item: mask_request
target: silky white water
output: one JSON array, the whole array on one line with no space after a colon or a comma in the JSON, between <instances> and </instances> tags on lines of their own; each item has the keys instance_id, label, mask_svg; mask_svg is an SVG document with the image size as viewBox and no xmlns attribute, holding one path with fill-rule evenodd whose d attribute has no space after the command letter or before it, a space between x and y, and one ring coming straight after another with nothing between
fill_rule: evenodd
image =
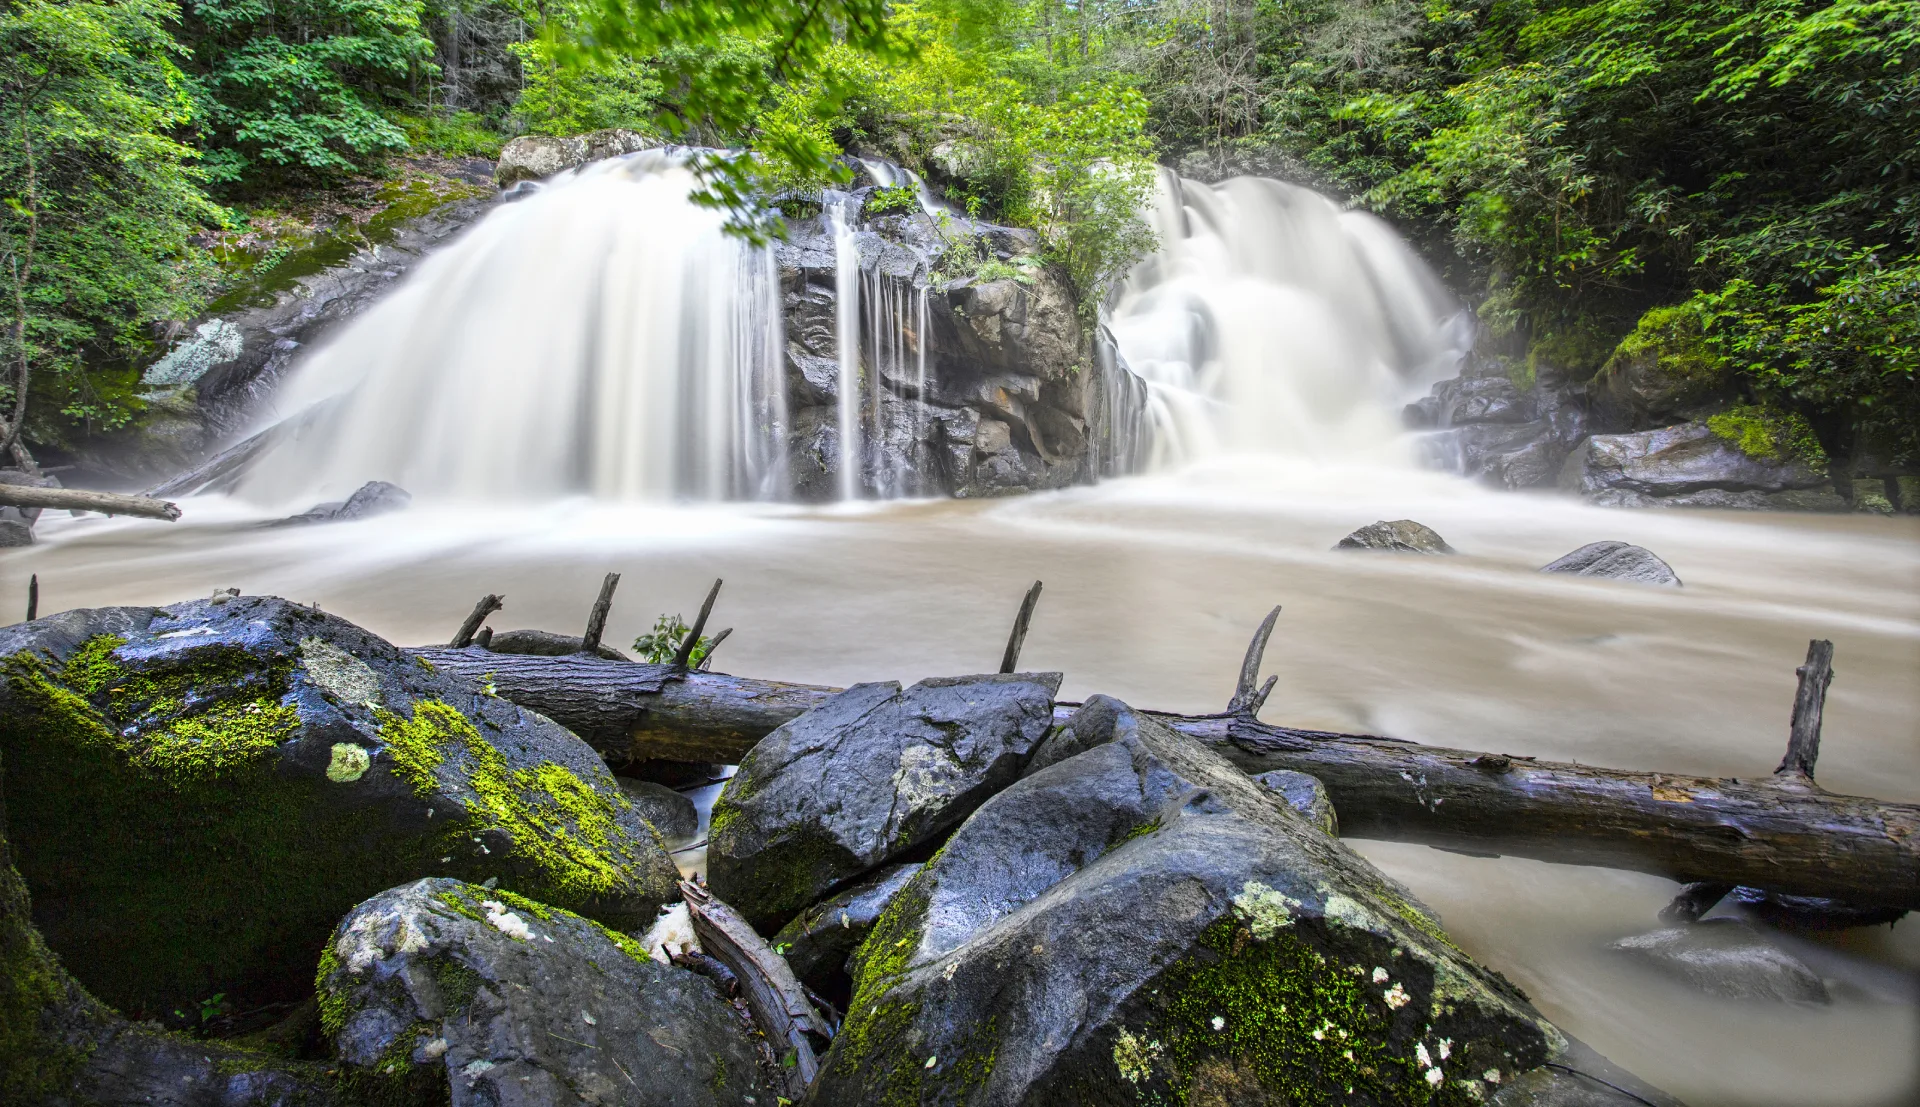
<instances>
[{"instance_id":1,"label":"silky white water","mask_svg":"<svg viewBox=\"0 0 1920 1107\"><path fill-rule=\"evenodd\" d=\"M1107 320L1127 366L1148 382L1156 466L1242 450L1305 458L1410 466L1414 458L1400 424L1400 408L1437 380L1454 374L1474 335L1470 320L1415 253L1385 224L1364 212L1346 211L1309 189L1263 178L1236 178L1214 187L1162 172L1150 215L1158 250L1133 270Z\"/></svg>"},{"instance_id":2,"label":"silky white water","mask_svg":"<svg viewBox=\"0 0 1920 1107\"><path fill-rule=\"evenodd\" d=\"M394 293L303 359L262 420L267 423L332 401L298 437L271 450L243 482L243 497L279 504L343 497L368 480L391 480L421 498L536 500L580 492L622 500L776 498L783 495L781 437L786 417L781 322L773 255L722 233L723 214L691 203L694 176L672 153L651 152L600 163L559 178L525 199L498 207L448 247L423 262Z\"/></svg>"}]
</instances>

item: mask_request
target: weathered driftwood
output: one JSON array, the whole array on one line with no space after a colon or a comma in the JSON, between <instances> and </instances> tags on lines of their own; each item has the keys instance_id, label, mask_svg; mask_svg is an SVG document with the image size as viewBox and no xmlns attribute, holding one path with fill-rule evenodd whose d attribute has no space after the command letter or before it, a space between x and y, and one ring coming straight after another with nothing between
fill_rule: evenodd
<instances>
[{"instance_id":1,"label":"weathered driftwood","mask_svg":"<svg viewBox=\"0 0 1920 1107\"><path fill-rule=\"evenodd\" d=\"M37 574L30 575L26 619L27 623L37 620L37 611L39 603L39 588Z\"/></svg>"},{"instance_id":2,"label":"weathered driftwood","mask_svg":"<svg viewBox=\"0 0 1920 1107\"><path fill-rule=\"evenodd\" d=\"M504 597L496 594L488 594L478 601L475 606L459 627L450 642L450 648L466 648L473 640L480 627L491 614L502 609Z\"/></svg>"},{"instance_id":3,"label":"weathered driftwood","mask_svg":"<svg viewBox=\"0 0 1920 1107\"><path fill-rule=\"evenodd\" d=\"M723 584L722 580L716 579L704 601L695 622L683 639L671 664L674 670L685 670L689 664L692 652L698 645L715 602Z\"/></svg>"},{"instance_id":4,"label":"weathered driftwood","mask_svg":"<svg viewBox=\"0 0 1920 1107\"><path fill-rule=\"evenodd\" d=\"M1015 673L1035 608L1043 587L1042 582L1036 580L1024 597L1011 630L999 670L1003 675Z\"/></svg>"},{"instance_id":5,"label":"weathered driftwood","mask_svg":"<svg viewBox=\"0 0 1920 1107\"><path fill-rule=\"evenodd\" d=\"M61 488L44 488L22 485L0 484L0 505L34 508L64 509L95 512L111 515L126 515L172 521L177 520L181 514L178 506L168 501L140 496Z\"/></svg>"},{"instance_id":6,"label":"weathered driftwood","mask_svg":"<svg viewBox=\"0 0 1920 1107\"><path fill-rule=\"evenodd\" d=\"M1476 853L1495 853L1656 873L1679 880L1747 885L1789 894L1832 897L1857 904L1920 909L1920 806L1830 794L1799 773L1726 779L1631 771L1424 745L1373 736L1301 730L1259 723L1247 709L1207 716L1157 715L1170 726L1213 746L1249 773L1286 768L1321 778L1339 814L1343 836L1409 841ZM611 758L733 763L762 736L833 694L836 689L594 659L495 655L473 649L416 651L438 667L492 681L498 694L566 724ZM1258 704L1266 690L1249 694L1245 667L1234 703ZM1258 674L1258 649L1250 651L1251 671Z\"/></svg>"},{"instance_id":7,"label":"weathered driftwood","mask_svg":"<svg viewBox=\"0 0 1920 1107\"><path fill-rule=\"evenodd\" d=\"M1775 774L1797 774L1811 781L1818 754L1826 692L1833 678L1833 645L1831 641L1815 639L1810 642L1807 660L1797 671L1799 682L1791 719L1788 750Z\"/></svg>"},{"instance_id":8,"label":"weathered driftwood","mask_svg":"<svg viewBox=\"0 0 1920 1107\"><path fill-rule=\"evenodd\" d=\"M606 573L598 596L590 612L580 651L584 654L596 654L599 649L606 622L609 615L613 596L620 580L620 573Z\"/></svg>"},{"instance_id":9,"label":"weathered driftwood","mask_svg":"<svg viewBox=\"0 0 1920 1107\"><path fill-rule=\"evenodd\" d=\"M819 1070L812 1035L817 1036L823 1044L833 1036L823 1017L814 1009L788 965L743 918L696 882L682 880L680 888L702 949L732 972L758 1028L779 1053L793 1055L789 1089L796 1097L812 1083Z\"/></svg>"}]
</instances>

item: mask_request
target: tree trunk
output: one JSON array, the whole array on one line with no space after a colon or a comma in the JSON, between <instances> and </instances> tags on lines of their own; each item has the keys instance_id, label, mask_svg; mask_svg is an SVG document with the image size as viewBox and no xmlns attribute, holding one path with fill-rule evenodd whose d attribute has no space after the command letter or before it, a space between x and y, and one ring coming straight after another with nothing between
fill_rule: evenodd
<instances>
[{"instance_id":1,"label":"tree trunk","mask_svg":"<svg viewBox=\"0 0 1920 1107\"><path fill-rule=\"evenodd\" d=\"M1326 785L1346 837L1385 839L1654 873L1682 881L1715 881L1897 908L1920 909L1920 806L1830 794L1796 774L1720 779L1620 770L1421 745L1392 739L1271 727L1239 713L1205 716L1155 714L1163 722L1213 747L1249 773L1283 768L1313 774ZM737 763L759 738L838 690L586 657L502 655L479 650L420 649L413 652L446 671L492 681L498 695L567 724L608 758Z\"/></svg>"},{"instance_id":2,"label":"tree trunk","mask_svg":"<svg viewBox=\"0 0 1920 1107\"><path fill-rule=\"evenodd\" d=\"M181 516L178 506L168 501L139 496L69 489L0 484L0 505L92 511L112 515L129 515L175 521Z\"/></svg>"}]
</instances>

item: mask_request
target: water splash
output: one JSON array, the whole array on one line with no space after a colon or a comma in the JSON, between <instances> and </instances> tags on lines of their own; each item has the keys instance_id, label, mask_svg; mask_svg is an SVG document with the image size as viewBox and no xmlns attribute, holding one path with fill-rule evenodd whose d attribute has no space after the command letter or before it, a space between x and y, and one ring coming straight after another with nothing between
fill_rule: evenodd
<instances>
[{"instance_id":1,"label":"water splash","mask_svg":"<svg viewBox=\"0 0 1920 1107\"><path fill-rule=\"evenodd\" d=\"M1434 380L1452 374L1471 345L1472 322L1407 244L1381 221L1363 212L1346 211L1309 189L1263 178L1237 178L1212 187L1163 172L1150 217L1161 248L1132 271L1110 313L1109 325L1127 366L1147 382L1154 466L1177 464L1221 453L1255 451L1315 459L1413 462L1399 419L1400 407Z\"/></svg>"},{"instance_id":2,"label":"water splash","mask_svg":"<svg viewBox=\"0 0 1920 1107\"><path fill-rule=\"evenodd\" d=\"M499 207L455 243L425 260L412 278L302 362L276 400L276 419L338 400L261 460L240 488L249 499L277 502L343 495L370 479L391 480L418 494L454 498L537 499L582 492L609 499L785 498L785 379L778 283L772 251L722 234L723 214L691 203L695 180L676 153L653 151L599 163L556 179L524 200Z\"/></svg>"}]
</instances>

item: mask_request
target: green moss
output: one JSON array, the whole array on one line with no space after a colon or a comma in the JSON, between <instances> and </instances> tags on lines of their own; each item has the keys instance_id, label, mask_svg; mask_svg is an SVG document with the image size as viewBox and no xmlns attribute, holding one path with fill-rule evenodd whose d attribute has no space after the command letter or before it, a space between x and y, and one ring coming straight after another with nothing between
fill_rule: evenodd
<instances>
[{"instance_id":1,"label":"green moss","mask_svg":"<svg viewBox=\"0 0 1920 1107\"><path fill-rule=\"evenodd\" d=\"M643 947L640 941L628 935L611 929L599 923L588 920L599 933L633 960L644 963L651 961L648 951Z\"/></svg>"},{"instance_id":2,"label":"green moss","mask_svg":"<svg viewBox=\"0 0 1920 1107\"><path fill-rule=\"evenodd\" d=\"M0 722L0 745L8 760L7 799L22 874L44 911L46 939L101 998L135 1018L157 1017L219 992L241 1007L303 998L308 981L296 967L324 942L340 915L369 894L437 866L430 843L387 837L383 824L329 799L322 790L342 786L279 772L274 748L294 731L293 709L282 704L294 662L226 649L197 650L139 669L115 661L116 638L85 642L57 672L32 655L14 655L0 669L12 692L12 708Z\"/></svg>"},{"instance_id":3,"label":"green moss","mask_svg":"<svg viewBox=\"0 0 1920 1107\"><path fill-rule=\"evenodd\" d=\"M343 993L334 988L332 981L339 967L338 960L333 941L329 940L322 952L315 977L315 985L320 1025L323 1033L329 1038L336 1036L344 1028L348 1012L346 1000Z\"/></svg>"},{"instance_id":4,"label":"green moss","mask_svg":"<svg viewBox=\"0 0 1920 1107\"><path fill-rule=\"evenodd\" d=\"M1690 303L1651 309L1638 320L1634 329L1619 342L1608 361L1607 370L1611 372L1630 361L1656 360L1662 375L1700 385L1714 384L1725 375L1725 363L1705 345L1701 316L1696 307Z\"/></svg>"},{"instance_id":5,"label":"green moss","mask_svg":"<svg viewBox=\"0 0 1920 1107\"><path fill-rule=\"evenodd\" d=\"M56 1031L57 1025L45 1015L67 1005L85 1006L85 997L80 995L30 921L30 902L25 883L12 866L4 826L0 826L0 1103L39 1103L70 1086L73 1076L85 1059L85 1052Z\"/></svg>"},{"instance_id":6,"label":"green moss","mask_svg":"<svg viewBox=\"0 0 1920 1107\"><path fill-rule=\"evenodd\" d=\"M528 889L572 903L617 892L629 886L637 859L632 841L614 820L616 812L630 805L607 780L599 791L565 767L551 761L516 771L456 708L429 698L416 703L410 717L384 709L375 710L382 740L399 776L424 797L445 791L458 796L469 818L469 834L497 828L509 836L511 854L536 876L537 888Z\"/></svg>"},{"instance_id":7,"label":"green moss","mask_svg":"<svg viewBox=\"0 0 1920 1107\"><path fill-rule=\"evenodd\" d=\"M482 980L478 973L449 957L434 962L435 979L445 1011L451 1016L467 1008L477 996Z\"/></svg>"},{"instance_id":8,"label":"green moss","mask_svg":"<svg viewBox=\"0 0 1920 1107\"><path fill-rule=\"evenodd\" d=\"M1807 420L1801 415L1761 405L1742 405L1709 417L1707 421L1708 429L1719 438L1731 442L1748 456L1764 460L1796 460L1817 469L1825 468L1828 458Z\"/></svg>"}]
</instances>

